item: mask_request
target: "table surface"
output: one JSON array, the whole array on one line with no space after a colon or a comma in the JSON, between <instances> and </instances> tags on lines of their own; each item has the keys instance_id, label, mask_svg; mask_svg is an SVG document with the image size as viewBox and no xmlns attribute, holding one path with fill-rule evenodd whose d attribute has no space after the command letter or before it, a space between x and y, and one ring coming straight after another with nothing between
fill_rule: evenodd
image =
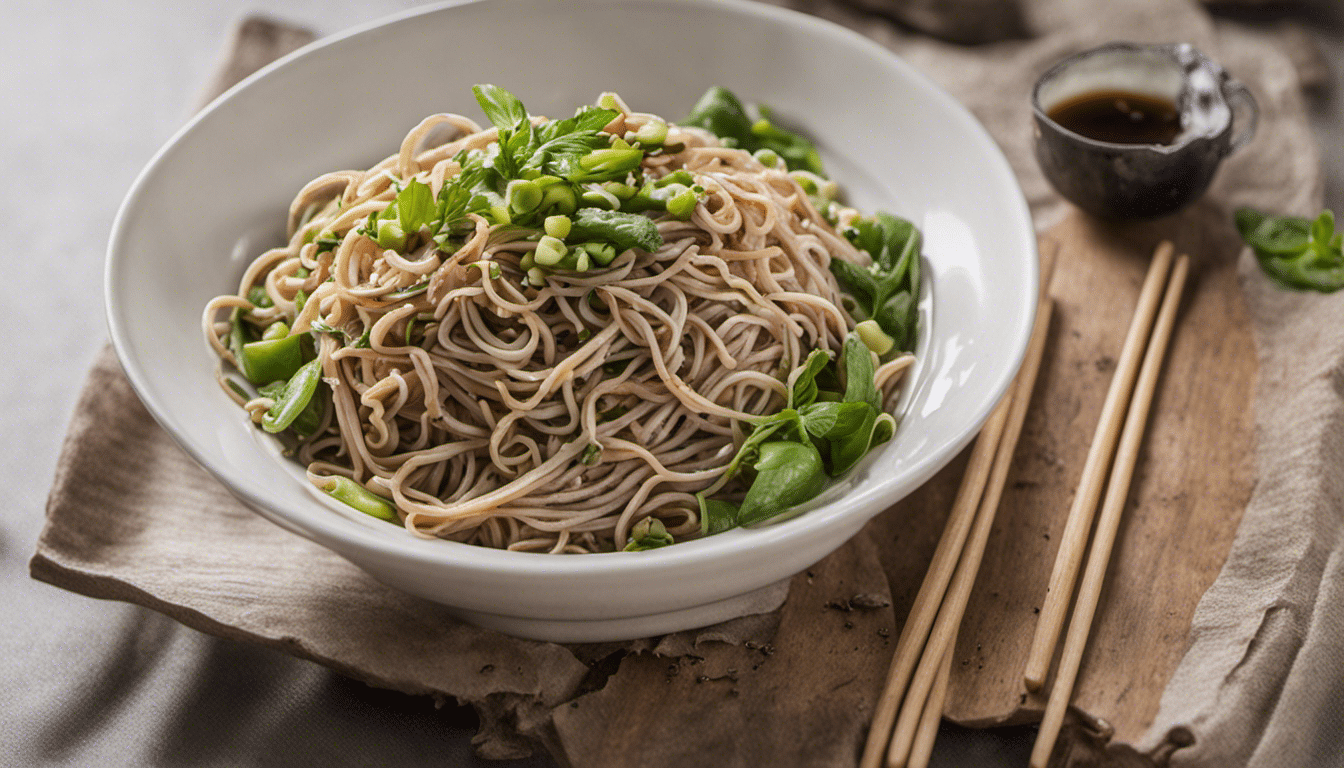
<instances>
[{"instance_id":1,"label":"table surface","mask_svg":"<svg viewBox=\"0 0 1344 768\"><path fill-rule=\"evenodd\" d=\"M206 636L136 606L87 599L31 580L27 571L64 432L89 363L107 340L102 298L102 271L105 243L116 208L138 171L162 143L184 122L221 53L226 29L252 7L238 2L110 0L80 5L77 12L62 4L33 4L0 29L0 168L2 209L11 211L11 248L37 258L5 257L10 275L4 303L13 363L0 370L6 406L0 413L0 430L9 445L0 483L12 495L0 518L0 681L0 764L59 766L361 765L366 764L548 766L545 756L500 764L476 759L471 752L474 714L454 706L436 710L429 698L379 691L283 654ZM993 766L1025 764L1032 732L1017 728L988 734L945 727L934 758L934 765ZM414 5L394 0L271 0L269 14L328 34ZM1338 212L1344 198L1344 103L1328 92L1315 98L1312 109L1327 164L1327 203ZM1296 10L1326 52L1337 80L1344 74L1344 11L1322 5ZM1267 15L1241 14L1255 23L1271 23Z\"/></svg>"}]
</instances>

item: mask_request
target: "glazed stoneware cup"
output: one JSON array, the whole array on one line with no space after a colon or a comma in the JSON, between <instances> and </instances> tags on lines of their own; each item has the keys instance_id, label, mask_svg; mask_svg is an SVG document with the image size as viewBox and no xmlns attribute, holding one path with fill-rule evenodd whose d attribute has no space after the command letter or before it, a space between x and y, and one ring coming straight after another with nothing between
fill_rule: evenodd
<instances>
[{"instance_id":1,"label":"glazed stoneware cup","mask_svg":"<svg viewBox=\"0 0 1344 768\"><path fill-rule=\"evenodd\" d=\"M1216 63L1188 44L1150 45L1116 42L1072 56L1056 64L1037 81L1032 94L1036 156L1045 176L1063 196L1090 213L1107 218L1152 218L1179 210L1199 197L1208 186L1222 160L1245 144L1253 137L1259 112L1251 93ZM1181 128L1170 144L1122 143L1098 140L1067 129L1049 116L1061 104L1101 91L1129 92L1176 104Z\"/></svg>"}]
</instances>

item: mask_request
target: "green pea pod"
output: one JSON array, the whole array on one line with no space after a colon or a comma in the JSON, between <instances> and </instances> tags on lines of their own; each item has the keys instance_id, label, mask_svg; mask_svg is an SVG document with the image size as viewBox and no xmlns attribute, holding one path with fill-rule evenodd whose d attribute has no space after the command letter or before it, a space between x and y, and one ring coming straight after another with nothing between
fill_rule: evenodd
<instances>
[{"instance_id":1,"label":"green pea pod","mask_svg":"<svg viewBox=\"0 0 1344 768\"><path fill-rule=\"evenodd\" d=\"M260 385L276 381L288 380L303 365L302 344L303 334L287 336L282 338L243 343L238 354L239 367L244 376L253 384Z\"/></svg>"},{"instance_id":2,"label":"green pea pod","mask_svg":"<svg viewBox=\"0 0 1344 768\"><path fill-rule=\"evenodd\" d=\"M262 426L265 431L272 433L281 432L295 422L313 398L322 375L320 360L314 360L301 366L287 382L276 398L275 402L263 417Z\"/></svg>"},{"instance_id":3,"label":"green pea pod","mask_svg":"<svg viewBox=\"0 0 1344 768\"><path fill-rule=\"evenodd\" d=\"M769 519L817 496L825 486L827 478L822 459L816 447L810 442L793 442L778 441L761 444L755 466L757 474L743 501L738 514L738 523L744 525L756 523Z\"/></svg>"},{"instance_id":4,"label":"green pea pod","mask_svg":"<svg viewBox=\"0 0 1344 768\"><path fill-rule=\"evenodd\" d=\"M319 383L317 390L313 396L291 424L290 428L301 438L307 438L316 433L322 422L327 403L327 399L325 395L326 388Z\"/></svg>"},{"instance_id":5,"label":"green pea pod","mask_svg":"<svg viewBox=\"0 0 1344 768\"><path fill-rule=\"evenodd\" d=\"M349 478L342 476L329 476L320 480L317 484L320 489L342 502L367 515L391 522L400 522L395 507L392 503Z\"/></svg>"},{"instance_id":6,"label":"green pea pod","mask_svg":"<svg viewBox=\"0 0 1344 768\"><path fill-rule=\"evenodd\" d=\"M289 335L289 326L283 321L277 321L267 326L263 332L261 340L266 341L281 339Z\"/></svg>"}]
</instances>

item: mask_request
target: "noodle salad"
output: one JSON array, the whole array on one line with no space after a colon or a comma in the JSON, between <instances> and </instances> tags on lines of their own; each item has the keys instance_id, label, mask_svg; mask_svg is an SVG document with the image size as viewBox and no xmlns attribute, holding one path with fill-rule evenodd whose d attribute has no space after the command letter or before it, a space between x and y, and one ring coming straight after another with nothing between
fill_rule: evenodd
<instances>
[{"instance_id":1,"label":"noodle salad","mask_svg":"<svg viewBox=\"0 0 1344 768\"><path fill-rule=\"evenodd\" d=\"M562 120L531 116L515 96L493 85L472 89L492 128L454 114L431 115L409 132L396 153L366 170L329 172L304 186L290 206L288 243L260 254L244 271L237 291L207 304L202 321L226 392L267 432L278 435L316 487L365 514L402 525L415 534L513 550L570 553L649 549L770 519L812 498L895 432L892 407L914 343L920 279L920 235L910 222L885 214L868 217L842 204L812 144L720 88L710 89L680 125L631 109L613 92Z\"/></svg>"}]
</instances>

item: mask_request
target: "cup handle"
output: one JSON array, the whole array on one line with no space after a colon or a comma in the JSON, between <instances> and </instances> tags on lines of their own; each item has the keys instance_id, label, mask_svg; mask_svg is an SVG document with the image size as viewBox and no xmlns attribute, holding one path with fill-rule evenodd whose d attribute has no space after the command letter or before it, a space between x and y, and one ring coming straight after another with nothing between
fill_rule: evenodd
<instances>
[{"instance_id":1,"label":"cup handle","mask_svg":"<svg viewBox=\"0 0 1344 768\"><path fill-rule=\"evenodd\" d=\"M1240 132L1234 134L1224 155L1230 155L1238 150L1252 139L1255 135L1259 117L1258 105L1248 88L1239 81L1230 79L1223 83L1224 95L1232 110L1233 125L1242 124Z\"/></svg>"}]
</instances>

